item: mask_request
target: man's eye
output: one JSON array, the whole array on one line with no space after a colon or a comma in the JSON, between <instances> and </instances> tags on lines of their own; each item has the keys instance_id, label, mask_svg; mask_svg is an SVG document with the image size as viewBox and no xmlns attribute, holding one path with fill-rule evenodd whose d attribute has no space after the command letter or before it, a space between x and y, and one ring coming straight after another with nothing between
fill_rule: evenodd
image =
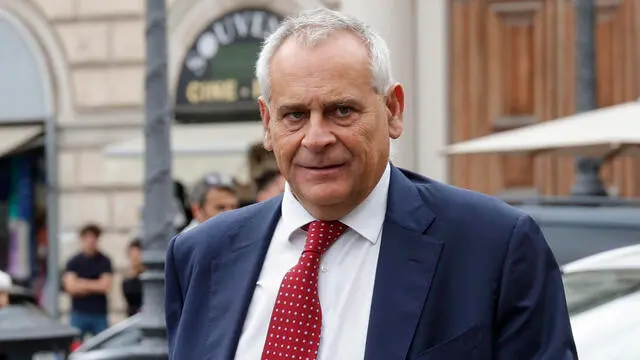
<instances>
[{"instance_id":1,"label":"man's eye","mask_svg":"<svg viewBox=\"0 0 640 360\"><path fill-rule=\"evenodd\" d=\"M348 117L352 112L353 111L352 108L345 106L341 106L336 108L336 115L339 117Z\"/></svg>"},{"instance_id":2,"label":"man's eye","mask_svg":"<svg viewBox=\"0 0 640 360\"><path fill-rule=\"evenodd\" d=\"M294 120L300 120L304 118L305 114L304 112L292 112L285 115L285 118L288 118Z\"/></svg>"}]
</instances>

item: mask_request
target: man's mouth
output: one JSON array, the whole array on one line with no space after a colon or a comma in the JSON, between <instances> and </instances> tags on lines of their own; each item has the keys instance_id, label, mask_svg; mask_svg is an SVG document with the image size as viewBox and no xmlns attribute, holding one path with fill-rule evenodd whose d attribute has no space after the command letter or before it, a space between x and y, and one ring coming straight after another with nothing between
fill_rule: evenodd
<instances>
[{"instance_id":1,"label":"man's mouth","mask_svg":"<svg viewBox=\"0 0 640 360\"><path fill-rule=\"evenodd\" d=\"M345 164L334 164L336 165L332 165L314 166L302 166L305 168L309 170L314 170L318 171L327 170L334 170L339 168L343 166Z\"/></svg>"}]
</instances>

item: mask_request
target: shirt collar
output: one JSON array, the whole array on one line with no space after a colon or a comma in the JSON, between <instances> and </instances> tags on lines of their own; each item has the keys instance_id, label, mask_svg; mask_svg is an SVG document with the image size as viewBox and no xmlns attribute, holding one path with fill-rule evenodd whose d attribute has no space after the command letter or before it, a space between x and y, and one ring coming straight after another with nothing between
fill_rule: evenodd
<instances>
[{"instance_id":1,"label":"shirt collar","mask_svg":"<svg viewBox=\"0 0 640 360\"><path fill-rule=\"evenodd\" d=\"M340 221L374 244L377 242L384 220L386 213L388 192L390 180L390 165L387 164L382 176L374 189L362 203L342 219ZM305 225L316 220L302 205L294 196L291 191L289 184L286 182L282 203L282 215L281 219L284 232L289 240L292 233Z\"/></svg>"}]
</instances>

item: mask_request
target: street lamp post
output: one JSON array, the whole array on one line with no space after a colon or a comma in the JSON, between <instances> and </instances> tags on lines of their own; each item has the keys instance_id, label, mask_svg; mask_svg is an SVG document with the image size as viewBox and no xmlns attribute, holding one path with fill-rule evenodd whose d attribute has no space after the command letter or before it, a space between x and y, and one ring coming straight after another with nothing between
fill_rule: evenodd
<instances>
[{"instance_id":1,"label":"street lamp post","mask_svg":"<svg viewBox=\"0 0 640 360\"><path fill-rule=\"evenodd\" d=\"M597 108L597 101L596 92L597 88L596 73L596 56L595 45L596 13L595 0L575 0L576 23L576 112L587 112ZM576 161L576 175L574 184L570 193L575 196L606 196L607 192L600 178L599 173L603 160L598 158L578 157Z\"/></svg>"},{"instance_id":2,"label":"street lamp post","mask_svg":"<svg viewBox=\"0 0 640 360\"><path fill-rule=\"evenodd\" d=\"M170 130L171 120L168 93L167 64L166 11L165 1L155 0L146 0L146 93L145 156L144 206L143 211L143 260L146 270L141 276L143 284L143 304L140 324L143 334L143 339L139 350L140 358L149 359L167 359L166 327L164 317L164 256L168 242L175 232L172 217L172 192Z\"/></svg>"},{"instance_id":3,"label":"street lamp post","mask_svg":"<svg viewBox=\"0 0 640 360\"><path fill-rule=\"evenodd\" d=\"M144 128L145 138L145 168L143 222L142 226L143 250L142 259L146 270L140 275L143 286L143 300L142 309L137 326L142 332L142 340L133 346L124 346L104 354L92 354L90 358L96 360L168 360L168 349L166 335L166 326L164 318L164 258L167 245L175 231L173 220L173 182L171 176L171 154L170 133L171 119L168 95L166 21L166 6L164 0L146 0L146 75L145 79L146 93L146 119Z\"/></svg>"}]
</instances>

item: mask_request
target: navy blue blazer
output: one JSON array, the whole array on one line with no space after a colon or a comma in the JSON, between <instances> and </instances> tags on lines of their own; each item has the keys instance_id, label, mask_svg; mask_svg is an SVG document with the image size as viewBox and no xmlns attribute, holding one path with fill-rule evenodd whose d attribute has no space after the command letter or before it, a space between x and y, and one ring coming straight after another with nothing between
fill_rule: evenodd
<instances>
[{"instance_id":1,"label":"navy blue blazer","mask_svg":"<svg viewBox=\"0 0 640 360\"><path fill-rule=\"evenodd\" d=\"M463 360L477 359L530 360L535 359L554 360L577 359L559 268L539 228L531 217L492 197L442 184L392 166L386 218L384 223L365 352L365 360ZM165 308L170 357L176 360L233 359L253 292L275 227L280 216L280 197L222 214L171 240L166 257Z\"/></svg>"}]
</instances>

